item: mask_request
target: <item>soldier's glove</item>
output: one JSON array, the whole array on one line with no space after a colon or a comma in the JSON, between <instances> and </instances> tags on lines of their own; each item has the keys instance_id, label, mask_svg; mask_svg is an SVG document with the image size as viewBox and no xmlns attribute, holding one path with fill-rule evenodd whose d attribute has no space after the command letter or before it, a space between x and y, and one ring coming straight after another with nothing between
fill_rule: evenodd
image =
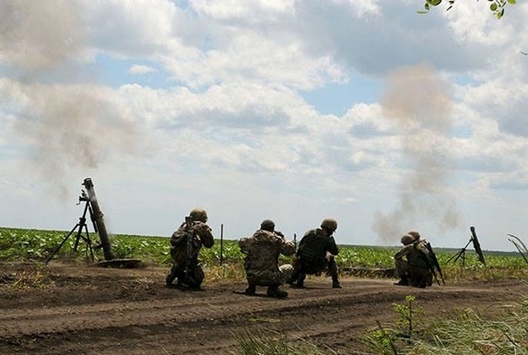
<instances>
[{"instance_id":1,"label":"soldier's glove","mask_svg":"<svg viewBox=\"0 0 528 355\"><path fill-rule=\"evenodd\" d=\"M283 239L284 239L284 234L280 231L275 231L275 234L279 236Z\"/></svg>"}]
</instances>

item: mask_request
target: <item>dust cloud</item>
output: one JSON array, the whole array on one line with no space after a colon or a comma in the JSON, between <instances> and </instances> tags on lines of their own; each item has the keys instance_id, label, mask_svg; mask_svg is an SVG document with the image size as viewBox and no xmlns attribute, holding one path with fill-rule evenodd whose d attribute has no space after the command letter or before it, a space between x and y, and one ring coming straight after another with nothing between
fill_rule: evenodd
<instances>
[{"instance_id":1,"label":"dust cloud","mask_svg":"<svg viewBox=\"0 0 528 355\"><path fill-rule=\"evenodd\" d=\"M50 0L46 1L20 0L16 1L1 1L0 6L0 75L0 92L3 112L15 117L13 130L18 144L27 151L28 159L23 164L24 170L40 174L54 196L64 198L72 174L86 174L118 154L133 152L137 141L137 133L131 121L111 99L112 94L109 88L80 80L91 75L79 71L79 63L89 58L89 46L87 42L86 27L82 17L83 9L79 7L79 3L67 0Z\"/></svg>"},{"instance_id":2,"label":"dust cloud","mask_svg":"<svg viewBox=\"0 0 528 355\"><path fill-rule=\"evenodd\" d=\"M401 177L399 185L400 192L397 206L391 211L384 213L377 210L372 225L373 231L385 242L393 242L410 230L418 230L426 221L437 227L441 233L460 227L463 218L457 210L456 203L449 190L450 160L447 147L449 134L452 128L450 115L452 104L448 86L431 67L423 65L396 70L389 75L386 82L386 91L381 101L383 116L397 126L397 133L401 138L402 161L406 169Z\"/></svg>"}]
</instances>

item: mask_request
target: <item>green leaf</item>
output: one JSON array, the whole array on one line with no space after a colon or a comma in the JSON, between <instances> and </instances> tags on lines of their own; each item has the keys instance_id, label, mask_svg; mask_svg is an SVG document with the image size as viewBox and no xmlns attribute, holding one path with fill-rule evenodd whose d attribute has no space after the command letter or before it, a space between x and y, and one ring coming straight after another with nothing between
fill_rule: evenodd
<instances>
[{"instance_id":1,"label":"green leaf","mask_svg":"<svg viewBox=\"0 0 528 355\"><path fill-rule=\"evenodd\" d=\"M508 3L514 5L512 4L516 4L516 0L508 0Z\"/></svg>"},{"instance_id":2,"label":"green leaf","mask_svg":"<svg viewBox=\"0 0 528 355\"><path fill-rule=\"evenodd\" d=\"M441 4L442 0L426 0L427 4L428 4L432 6L439 6L437 5Z\"/></svg>"}]
</instances>

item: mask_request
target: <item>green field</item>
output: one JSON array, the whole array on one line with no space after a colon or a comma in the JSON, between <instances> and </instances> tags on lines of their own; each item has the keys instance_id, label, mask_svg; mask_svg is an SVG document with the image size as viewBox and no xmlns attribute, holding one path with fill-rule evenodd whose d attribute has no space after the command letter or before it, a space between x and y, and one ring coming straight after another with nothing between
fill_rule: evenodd
<instances>
[{"instance_id":1,"label":"green field","mask_svg":"<svg viewBox=\"0 0 528 355\"><path fill-rule=\"evenodd\" d=\"M469 249L465 252L465 260L459 259L454 263L454 258L460 250L437 248L435 251L446 278L455 281L461 281L467 279L494 279L514 277L524 277L525 270L528 266L520 254L515 252L484 251L486 266L480 263L475 252ZM45 261L68 235L68 231L39 230L10 228L0 228L0 261ZM116 258L121 259L128 258L141 260L148 265L170 266L170 250L169 239L165 237L130 235L111 235L111 243L113 252ZM341 270L347 270L364 267L369 268L393 268L393 255L399 248L392 247L341 245L339 254L336 259ZM222 265L240 266L243 262L243 255L240 251L236 240L216 240L215 245L210 249L201 248L200 260L209 268ZM83 239L79 239L78 251L73 251L77 238L75 231L56 253L52 259L76 260L80 262L87 260L86 243ZM100 241L96 233L92 233L88 236L94 246ZM102 250L94 249L95 260L104 260ZM282 262L290 262L290 258L282 257Z\"/></svg>"}]
</instances>

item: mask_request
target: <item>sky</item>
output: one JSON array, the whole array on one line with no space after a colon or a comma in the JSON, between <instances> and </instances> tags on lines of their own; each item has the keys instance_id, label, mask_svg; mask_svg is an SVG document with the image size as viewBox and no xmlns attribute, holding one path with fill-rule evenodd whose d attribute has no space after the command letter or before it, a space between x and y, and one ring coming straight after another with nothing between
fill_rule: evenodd
<instances>
[{"instance_id":1,"label":"sky","mask_svg":"<svg viewBox=\"0 0 528 355\"><path fill-rule=\"evenodd\" d=\"M83 179L91 177L109 234L170 236L193 208L205 208L215 238L236 239L250 235L268 218L290 239L298 238L330 216L339 222L335 236L338 244L396 246L405 232L416 230L435 247L463 248L471 238L470 227L474 226L483 250L516 250L507 235L513 234L528 242L528 116L528 27L528 2L507 6L503 19L495 18L484 1L458 1L449 11L444 4L424 15L422 0L175 0L4 0L0 2L0 225L6 227L61 230L68 231L77 224L84 208L79 202Z\"/></svg>"}]
</instances>

